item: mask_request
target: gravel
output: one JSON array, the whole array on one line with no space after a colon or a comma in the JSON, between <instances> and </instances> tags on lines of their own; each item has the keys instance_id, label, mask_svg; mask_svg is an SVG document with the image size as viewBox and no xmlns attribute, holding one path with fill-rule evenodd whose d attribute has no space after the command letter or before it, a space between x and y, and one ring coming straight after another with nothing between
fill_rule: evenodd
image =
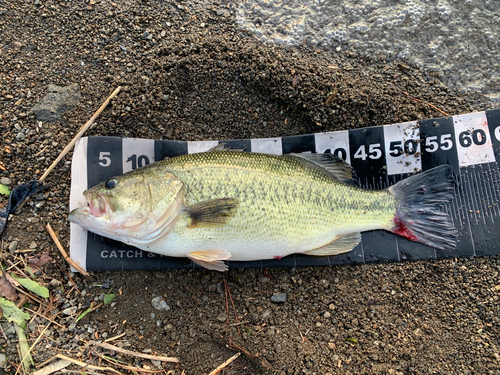
<instances>
[{"instance_id":1,"label":"gravel","mask_svg":"<svg viewBox=\"0 0 500 375\"><path fill-rule=\"evenodd\" d=\"M117 85L123 89L87 134L157 139L198 140L273 137L387 124L441 116L427 102L453 115L491 108L478 94L462 94L446 86L438 76L380 58L370 59L354 53L318 50L309 44L291 48L263 44L252 35L235 27L235 6L227 2L122 1L58 2L49 0L34 2L2 2L0 6L0 177L11 180L11 188L41 175ZM225 370L231 374L310 374L331 371L372 374L389 373L498 374L500 257L354 266L262 270L238 268L222 274L202 269L159 271L97 272L86 278L72 273L44 229L49 222L66 248L69 241L68 206L70 186L70 155L58 165L46 180L52 187L42 200L33 199L10 220L2 239L4 251L26 250L35 241L37 248L17 254L19 258L47 251L53 260L36 279L50 289L51 303L41 310L63 327L51 325L31 352L37 365L61 352L85 362L101 365L91 349L133 366L154 366L150 361L97 349L90 341L123 335L112 343L137 352L148 349L157 354L179 357L180 364L162 364L166 372L209 373L237 352L245 352ZM38 121L31 108L48 94L48 85L66 86L78 83L82 99L55 122ZM6 373L15 373L10 363L19 363L13 326L1 321L0 352L8 357ZM33 314L27 336L32 344L49 323L43 317ZM100 306L106 282L116 297L112 304ZM149 302L158 296L171 310L159 311ZM286 300L275 304L272 296L286 295ZM21 259L5 254L12 262L22 267ZM37 311L39 304L28 300L31 309ZM404 91L423 102L413 100L400 92Z\"/></svg>"}]
</instances>

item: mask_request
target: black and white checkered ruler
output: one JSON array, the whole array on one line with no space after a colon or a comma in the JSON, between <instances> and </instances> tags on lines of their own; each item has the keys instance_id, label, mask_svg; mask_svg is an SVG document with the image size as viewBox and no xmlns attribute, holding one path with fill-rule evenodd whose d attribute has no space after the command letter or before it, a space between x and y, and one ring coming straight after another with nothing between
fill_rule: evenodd
<instances>
[{"instance_id":1,"label":"black and white checkered ruler","mask_svg":"<svg viewBox=\"0 0 500 375\"><path fill-rule=\"evenodd\" d=\"M453 166L457 182L455 197L445 208L460 233L458 245L454 251L440 251L384 231L363 232L361 243L349 253L334 257L316 257L293 255L282 259L247 262L229 262L230 267L306 266L396 261L500 254L500 177L498 165L500 161L500 109L489 111L427 120L344 131L266 139L250 139L226 141L183 142L109 137L84 137L75 148L72 167L71 209L85 203L82 191L108 178L163 159L189 153L204 152L221 143L227 147L249 151L273 154L309 152L330 152L346 160L356 170L360 185L370 189L383 189L414 173L447 163ZM71 224L71 256L86 270L160 269L195 267L188 259L173 258L145 252L86 231L77 225Z\"/></svg>"}]
</instances>

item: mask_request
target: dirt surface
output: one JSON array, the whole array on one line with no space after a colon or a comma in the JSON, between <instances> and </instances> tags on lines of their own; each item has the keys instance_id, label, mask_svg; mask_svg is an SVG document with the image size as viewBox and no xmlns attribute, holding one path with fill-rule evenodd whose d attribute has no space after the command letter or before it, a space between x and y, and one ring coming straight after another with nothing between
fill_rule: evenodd
<instances>
[{"instance_id":1,"label":"dirt surface","mask_svg":"<svg viewBox=\"0 0 500 375\"><path fill-rule=\"evenodd\" d=\"M26 331L30 345L39 338L31 353L37 366L58 352L94 365L109 366L128 374L123 364L157 371L152 361L101 349L91 342L125 334L110 343L133 351L177 357L181 362L161 364L165 374L207 374L237 352L243 354L220 373L235 374L500 374L500 336L499 327L500 257L356 266L285 269L236 269L224 274L202 270L153 272L102 272L86 277L71 273L45 230L45 223L51 223L66 248L69 242L68 206L70 185L70 154L47 179L52 189L35 197L11 220L2 238L2 264L11 272L23 272L25 256L47 252L54 259L37 273L37 281L48 286L52 296L41 304L30 298L25 306L35 311ZM234 4L229 2L117 1L62 2L38 0L32 2L0 1L0 176L12 186L39 177L114 89L120 85L124 88L87 134L158 139L197 140L272 137L378 125L443 116L428 103L451 115L492 108L481 96L462 96L446 88L437 77L396 62L367 60L349 53L333 53L305 45L297 50L264 45L234 27ZM77 82L83 99L58 122L38 122L30 109L46 95L49 83L64 86ZM8 323L1 322L0 353L8 357L4 373L15 373L20 361L16 346L17 336ZM75 321L87 308L97 306L110 293L116 294L116 299ZM160 311L151 305L154 297L162 297L168 307ZM274 302L277 293L285 293L286 302ZM108 362L98 354L123 362Z\"/></svg>"}]
</instances>

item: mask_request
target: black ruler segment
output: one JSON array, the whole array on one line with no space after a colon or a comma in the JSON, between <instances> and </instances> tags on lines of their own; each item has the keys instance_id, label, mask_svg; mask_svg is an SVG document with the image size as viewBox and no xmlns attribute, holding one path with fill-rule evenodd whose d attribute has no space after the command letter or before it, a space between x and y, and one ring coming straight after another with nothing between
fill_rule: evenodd
<instances>
[{"instance_id":1,"label":"black ruler segment","mask_svg":"<svg viewBox=\"0 0 500 375\"><path fill-rule=\"evenodd\" d=\"M283 154L294 153L311 152L315 152L316 147L315 144L315 140L314 135L303 135L299 136L290 136L282 138L282 150Z\"/></svg>"},{"instance_id":2,"label":"black ruler segment","mask_svg":"<svg viewBox=\"0 0 500 375\"><path fill-rule=\"evenodd\" d=\"M122 164L122 139L117 137L88 137L87 158L86 162L87 166L87 189L105 180L110 177L117 175L121 175L123 173Z\"/></svg>"},{"instance_id":3,"label":"black ruler segment","mask_svg":"<svg viewBox=\"0 0 500 375\"><path fill-rule=\"evenodd\" d=\"M420 128L421 144L423 149L422 156L422 169L427 170L443 164L449 164L453 166L455 173L458 173L458 168L457 149L455 143L455 134L453 120L451 116L441 118L419 121Z\"/></svg>"},{"instance_id":4,"label":"black ruler segment","mask_svg":"<svg viewBox=\"0 0 500 375\"><path fill-rule=\"evenodd\" d=\"M362 185L368 185L373 188L381 188L380 183L381 179L385 181L387 176L384 135L383 127L379 126L375 127L349 131L349 139L350 157L351 165L356 172L359 179Z\"/></svg>"},{"instance_id":5,"label":"black ruler segment","mask_svg":"<svg viewBox=\"0 0 500 375\"><path fill-rule=\"evenodd\" d=\"M497 164L500 163L500 109L496 109L494 110L486 111L487 123L488 121L492 144Z\"/></svg>"},{"instance_id":6,"label":"black ruler segment","mask_svg":"<svg viewBox=\"0 0 500 375\"><path fill-rule=\"evenodd\" d=\"M354 130L266 139L249 139L222 141L185 142L105 137L90 137L85 139L86 149L78 155L86 155L86 159L72 160L86 171L84 181L71 181L79 186L88 188L111 177L160 160L189 153L206 151L222 143L232 149L279 154L309 152L330 152L350 163L356 171L360 186L369 189L384 189L420 171L444 164L452 164L456 178L455 197L444 208L451 218L459 233L457 247L452 251L437 250L384 231L373 231L362 233L362 240L351 252L337 256L315 257L297 254L280 259L264 260L249 262L228 262L230 268L320 266L460 257L500 254L500 108L490 111ZM84 254L78 259L85 259L87 270L183 269L198 267L185 258L175 258L149 253L85 231L78 227L84 235L76 237L85 241L78 243L71 242L71 253Z\"/></svg>"},{"instance_id":7,"label":"black ruler segment","mask_svg":"<svg viewBox=\"0 0 500 375\"><path fill-rule=\"evenodd\" d=\"M155 160L158 161L168 158L178 156L184 155L188 153L187 143L179 141L172 141L166 140L168 141L154 141L154 150Z\"/></svg>"}]
</instances>

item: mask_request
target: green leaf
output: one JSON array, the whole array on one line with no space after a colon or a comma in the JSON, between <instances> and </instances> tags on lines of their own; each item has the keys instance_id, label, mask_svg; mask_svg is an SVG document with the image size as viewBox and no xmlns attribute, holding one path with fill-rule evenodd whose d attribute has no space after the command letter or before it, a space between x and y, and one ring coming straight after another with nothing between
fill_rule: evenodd
<instances>
[{"instance_id":1,"label":"green leaf","mask_svg":"<svg viewBox=\"0 0 500 375\"><path fill-rule=\"evenodd\" d=\"M3 312L3 316L10 322L14 322L24 329L26 328L26 324L25 320L30 319L30 315L26 313L21 310L12 302L0 297L0 307Z\"/></svg>"},{"instance_id":2,"label":"green leaf","mask_svg":"<svg viewBox=\"0 0 500 375\"><path fill-rule=\"evenodd\" d=\"M111 303L115 298L116 297L115 294L107 294L104 299L104 304L106 305Z\"/></svg>"},{"instance_id":3,"label":"green leaf","mask_svg":"<svg viewBox=\"0 0 500 375\"><path fill-rule=\"evenodd\" d=\"M30 275L35 281L36 277L33 272L29 266L25 267L25 268Z\"/></svg>"},{"instance_id":4,"label":"green leaf","mask_svg":"<svg viewBox=\"0 0 500 375\"><path fill-rule=\"evenodd\" d=\"M358 343L357 339L353 338L345 338L345 341L350 342L356 344Z\"/></svg>"},{"instance_id":5,"label":"green leaf","mask_svg":"<svg viewBox=\"0 0 500 375\"><path fill-rule=\"evenodd\" d=\"M30 353L30 350L28 342L26 337L24 333L24 329L17 324L14 323L14 326L18 335L19 339L19 345L21 353L22 359L23 368L24 368L26 372L30 372L31 368L31 365L34 365L34 363Z\"/></svg>"},{"instance_id":6,"label":"green leaf","mask_svg":"<svg viewBox=\"0 0 500 375\"><path fill-rule=\"evenodd\" d=\"M0 194L7 195L7 196L10 195L10 190L9 192L8 186L1 184L0 185Z\"/></svg>"},{"instance_id":7,"label":"green leaf","mask_svg":"<svg viewBox=\"0 0 500 375\"><path fill-rule=\"evenodd\" d=\"M40 285L35 281L27 279L21 278L16 277L15 274L11 274L12 278L14 279L25 288L35 293L44 298L48 298L49 296L49 291L47 288Z\"/></svg>"},{"instance_id":8,"label":"green leaf","mask_svg":"<svg viewBox=\"0 0 500 375\"><path fill-rule=\"evenodd\" d=\"M75 321L75 323L78 323L79 319L80 320L88 313L92 310L92 306L91 306L81 314Z\"/></svg>"}]
</instances>

